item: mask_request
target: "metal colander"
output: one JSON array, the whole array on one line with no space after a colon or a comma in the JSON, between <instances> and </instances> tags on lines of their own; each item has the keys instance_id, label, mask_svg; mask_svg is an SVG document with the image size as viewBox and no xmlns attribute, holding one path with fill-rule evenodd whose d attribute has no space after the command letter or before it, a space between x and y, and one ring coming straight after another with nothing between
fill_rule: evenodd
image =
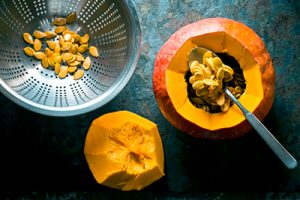
<instances>
[{"instance_id":1,"label":"metal colander","mask_svg":"<svg viewBox=\"0 0 300 200\"><path fill-rule=\"evenodd\" d=\"M133 73L140 53L141 35L140 27L137 15L131 2L124 0L20 0L0 0L0 84L0 89L3 94L16 103L32 111L46 115L59 116L69 116L84 113L100 107L115 97L123 88L129 80ZM73 80L73 76L69 76L64 79L59 79L51 69L45 69L41 66L41 62L32 57L25 56L23 48L29 45L22 40L22 34L25 32L33 33L36 29L43 31L55 29L51 24L56 17L63 17L72 12L76 12L77 18L72 25L68 25L69 29L77 32L81 35L89 32L90 38L89 45L93 45L97 47L100 53L100 58L92 58L92 63L91 67L80 80Z\"/></svg>"}]
</instances>

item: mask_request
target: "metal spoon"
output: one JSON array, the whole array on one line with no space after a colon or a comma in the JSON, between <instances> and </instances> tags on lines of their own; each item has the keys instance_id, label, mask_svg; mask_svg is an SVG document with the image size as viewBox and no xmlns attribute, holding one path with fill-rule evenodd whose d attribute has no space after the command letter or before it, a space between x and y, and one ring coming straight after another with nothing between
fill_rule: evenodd
<instances>
[{"instance_id":1,"label":"metal spoon","mask_svg":"<svg viewBox=\"0 0 300 200\"><path fill-rule=\"evenodd\" d=\"M260 121L239 102L229 90L225 85L224 90L224 91L227 95L240 109L243 113L247 120L269 146L273 151L286 166L287 168L291 169L296 168L298 164L294 157L287 151L271 133ZM188 57L188 61L189 63L196 60L200 63L203 63L203 55L206 51L210 51L208 49L200 47L195 47L190 53ZM213 57L217 57L217 55L213 53Z\"/></svg>"}]
</instances>

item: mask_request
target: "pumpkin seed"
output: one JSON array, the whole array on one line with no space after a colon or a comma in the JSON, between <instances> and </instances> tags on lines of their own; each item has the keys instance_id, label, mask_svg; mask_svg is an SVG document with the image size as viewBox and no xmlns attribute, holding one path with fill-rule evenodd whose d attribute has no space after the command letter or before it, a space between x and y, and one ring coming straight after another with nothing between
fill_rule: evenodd
<instances>
[{"instance_id":1,"label":"pumpkin seed","mask_svg":"<svg viewBox=\"0 0 300 200\"><path fill-rule=\"evenodd\" d=\"M205 78L202 71L199 71L194 74L196 80L203 80Z\"/></svg>"},{"instance_id":2,"label":"pumpkin seed","mask_svg":"<svg viewBox=\"0 0 300 200\"><path fill-rule=\"evenodd\" d=\"M54 50L57 44L55 41L46 41L46 42L48 46L51 50Z\"/></svg>"},{"instance_id":3,"label":"pumpkin seed","mask_svg":"<svg viewBox=\"0 0 300 200\"><path fill-rule=\"evenodd\" d=\"M45 53L38 51L40 52L34 52L34 54L33 54L36 58L40 60L44 57L46 57Z\"/></svg>"},{"instance_id":4,"label":"pumpkin seed","mask_svg":"<svg viewBox=\"0 0 300 200\"><path fill-rule=\"evenodd\" d=\"M224 112L227 112L228 111L230 106L230 103L227 99L224 104L221 106L221 110Z\"/></svg>"},{"instance_id":5,"label":"pumpkin seed","mask_svg":"<svg viewBox=\"0 0 300 200\"><path fill-rule=\"evenodd\" d=\"M68 73L68 68L66 67L60 67L60 70L58 74L58 77L62 79L66 77Z\"/></svg>"},{"instance_id":6,"label":"pumpkin seed","mask_svg":"<svg viewBox=\"0 0 300 200\"><path fill-rule=\"evenodd\" d=\"M72 45L72 46L69 50L70 53L76 54L77 53L78 45L79 44L74 44L76 45Z\"/></svg>"},{"instance_id":7,"label":"pumpkin seed","mask_svg":"<svg viewBox=\"0 0 300 200\"><path fill-rule=\"evenodd\" d=\"M53 67L55 66L54 56L52 55L50 58L49 56L47 60L49 65Z\"/></svg>"},{"instance_id":8,"label":"pumpkin seed","mask_svg":"<svg viewBox=\"0 0 300 200\"><path fill-rule=\"evenodd\" d=\"M41 63L44 68L48 68L49 66L49 64L46 56L45 55L42 59Z\"/></svg>"},{"instance_id":9,"label":"pumpkin seed","mask_svg":"<svg viewBox=\"0 0 300 200\"><path fill-rule=\"evenodd\" d=\"M222 106L225 102L225 96L223 92L218 98L217 100L216 98L216 103L220 106Z\"/></svg>"},{"instance_id":10,"label":"pumpkin seed","mask_svg":"<svg viewBox=\"0 0 300 200\"><path fill-rule=\"evenodd\" d=\"M46 35L44 32L37 30L36 29L33 33L33 36L36 38L41 39L47 36Z\"/></svg>"},{"instance_id":11,"label":"pumpkin seed","mask_svg":"<svg viewBox=\"0 0 300 200\"><path fill-rule=\"evenodd\" d=\"M76 17L76 13L74 12L70 13L69 13L66 18L66 22L67 24L71 24L75 21Z\"/></svg>"},{"instance_id":12,"label":"pumpkin seed","mask_svg":"<svg viewBox=\"0 0 300 200\"><path fill-rule=\"evenodd\" d=\"M223 63L221 59L218 57L214 57L212 60L213 66L217 69L221 68Z\"/></svg>"},{"instance_id":13,"label":"pumpkin seed","mask_svg":"<svg viewBox=\"0 0 300 200\"><path fill-rule=\"evenodd\" d=\"M78 53L77 52L76 59L78 61L83 62L85 59L82 54Z\"/></svg>"},{"instance_id":14,"label":"pumpkin seed","mask_svg":"<svg viewBox=\"0 0 300 200\"><path fill-rule=\"evenodd\" d=\"M33 44L33 40L32 36L28 33L27 32L23 34L23 38L27 43L32 44Z\"/></svg>"},{"instance_id":15,"label":"pumpkin seed","mask_svg":"<svg viewBox=\"0 0 300 200\"><path fill-rule=\"evenodd\" d=\"M55 33L60 34L66 30L67 30L67 27L65 26L57 26L55 30Z\"/></svg>"},{"instance_id":16,"label":"pumpkin seed","mask_svg":"<svg viewBox=\"0 0 300 200\"><path fill-rule=\"evenodd\" d=\"M68 70L69 73L73 73L77 70L77 66L70 66L69 65Z\"/></svg>"},{"instance_id":17,"label":"pumpkin seed","mask_svg":"<svg viewBox=\"0 0 300 200\"><path fill-rule=\"evenodd\" d=\"M72 43L70 42L64 42L61 49L63 51L67 51L72 47Z\"/></svg>"},{"instance_id":18,"label":"pumpkin seed","mask_svg":"<svg viewBox=\"0 0 300 200\"><path fill-rule=\"evenodd\" d=\"M72 37L75 33L76 35L76 33L67 29L67 30L62 33L63 36L67 35L65 34L70 34Z\"/></svg>"},{"instance_id":19,"label":"pumpkin seed","mask_svg":"<svg viewBox=\"0 0 300 200\"><path fill-rule=\"evenodd\" d=\"M35 50L30 47L26 47L22 50L24 50L25 54L29 56L33 56L35 52Z\"/></svg>"},{"instance_id":20,"label":"pumpkin seed","mask_svg":"<svg viewBox=\"0 0 300 200\"><path fill-rule=\"evenodd\" d=\"M228 82L233 79L233 77L231 73L228 69L224 68L223 67L224 73L224 80L223 78L224 82Z\"/></svg>"},{"instance_id":21,"label":"pumpkin seed","mask_svg":"<svg viewBox=\"0 0 300 200\"><path fill-rule=\"evenodd\" d=\"M216 76L218 80L222 80L224 77L224 72L223 68L219 68L217 74L217 76Z\"/></svg>"},{"instance_id":22,"label":"pumpkin seed","mask_svg":"<svg viewBox=\"0 0 300 200\"><path fill-rule=\"evenodd\" d=\"M64 53L63 55L62 53L62 58L66 61L72 60L71 59L75 56L71 53Z\"/></svg>"},{"instance_id":23,"label":"pumpkin seed","mask_svg":"<svg viewBox=\"0 0 300 200\"><path fill-rule=\"evenodd\" d=\"M220 92L223 90L223 81L217 80L218 86L217 85L215 89Z\"/></svg>"},{"instance_id":24,"label":"pumpkin seed","mask_svg":"<svg viewBox=\"0 0 300 200\"><path fill-rule=\"evenodd\" d=\"M99 55L97 48L94 46L90 46L89 51L89 52L92 56L96 58L100 56Z\"/></svg>"},{"instance_id":25,"label":"pumpkin seed","mask_svg":"<svg viewBox=\"0 0 300 200\"><path fill-rule=\"evenodd\" d=\"M80 42L81 38L80 35L76 34L73 35L74 41L75 43Z\"/></svg>"},{"instance_id":26,"label":"pumpkin seed","mask_svg":"<svg viewBox=\"0 0 300 200\"><path fill-rule=\"evenodd\" d=\"M91 61L90 57L86 57L83 63L83 65L82 65L85 70L88 70L89 69L91 65Z\"/></svg>"},{"instance_id":27,"label":"pumpkin seed","mask_svg":"<svg viewBox=\"0 0 300 200\"><path fill-rule=\"evenodd\" d=\"M204 87L203 81L199 81L201 80L194 82L194 84L192 86L195 91L203 89Z\"/></svg>"},{"instance_id":28,"label":"pumpkin seed","mask_svg":"<svg viewBox=\"0 0 300 200\"><path fill-rule=\"evenodd\" d=\"M77 44L72 45L77 49L79 48L79 45Z\"/></svg>"},{"instance_id":29,"label":"pumpkin seed","mask_svg":"<svg viewBox=\"0 0 300 200\"><path fill-rule=\"evenodd\" d=\"M216 86L219 84L215 81L210 79L204 79L203 82L205 85L212 86Z\"/></svg>"},{"instance_id":30,"label":"pumpkin seed","mask_svg":"<svg viewBox=\"0 0 300 200\"><path fill-rule=\"evenodd\" d=\"M56 74L59 74L60 72L61 64L60 63L56 63L54 67L54 70Z\"/></svg>"},{"instance_id":31,"label":"pumpkin seed","mask_svg":"<svg viewBox=\"0 0 300 200\"><path fill-rule=\"evenodd\" d=\"M196 60L191 62L190 63L190 69L191 69L196 66L199 66L201 64Z\"/></svg>"},{"instance_id":32,"label":"pumpkin seed","mask_svg":"<svg viewBox=\"0 0 300 200\"><path fill-rule=\"evenodd\" d=\"M65 26L66 24L66 19L64 18L56 18L53 22L54 25L59 26Z\"/></svg>"},{"instance_id":33,"label":"pumpkin seed","mask_svg":"<svg viewBox=\"0 0 300 200\"><path fill-rule=\"evenodd\" d=\"M224 66L222 66L224 70L225 71L226 71L232 75L234 74L234 72L232 68L224 64L222 65Z\"/></svg>"},{"instance_id":34,"label":"pumpkin seed","mask_svg":"<svg viewBox=\"0 0 300 200\"><path fill-rule=\"evenodd\" d=\"M72 67L73 66L77 66L81 64L81 62L74 60L76 61L70 62L68 62L68 65Z\"/></svg>"},{"instance_id":35,"label":"pumpkin seed","mask_svg":"<svg viewBox=\"0 0 300 200\"><path fill-rule=\"evenodd\" d=\"M207 105L203 105L202 104L201 109L207 112L210 112L210 110L208 106Z\"/></svg>"},{"instance_id":36,"label":"pumpkin seed","mask_svg":"<svg viewBox=\"0 0 300 200\"><path fill-rule=\"evenodd\" d=\"M189 83L194 84L196 81L195 76L191 76L189 79Z\"/></svg>"},{"instance_id":37,"label":"pumpkin seed","mask_svg":"<svg viewBox=\"0 0 300 200\"><path fill-rule=\"evenodd\" d=\"M63 36L65 41L67 42L71 42L73 37L72 36L70 33L68 33Z\"/></svg>"},{"instance_id":38,"label":"pumpkin seed","mask_svg":"<svg viewBox=\"0 0 300 200\"><path fill-rule=\"evenodd\" d=\"M80 43L83 44L87 43L89 40L89 36L86 32L86 34L80 38Z\"/></svg>"},{"instance_id":39,"label":"pumpkin seed","mask_svg":"<svg viewBox=\"0 0 300 200\"><path fill-rule=\"evenodd\" d=\"M60 53L56 52L54 52L53 55L54 58L57 57L61 56Z\"/></svg>"},{"instance_id":40,"label":"pumpkin seed","mask_svg":"<svg viewBox=\"0 0 300 200\"><path fill-rule=\"evenodd\" d=\"M206 65L206 63L207 59L212 57L212 52L210 51L206 51L203 55L202 61L203 59L203 64Z\"/></svg>"},{"instance_id":41,"label":"pumpkin seed","mask_svg":"<svg viewBox=\"0 0 300 200\"><path fill-rule=\"evenodd\" d=\"M76 61L77 60L77 56L75 55L73 55L71 59L66 61L69 63L72 63Z\"/></svg>"},{"instance_id":42,"label":"pumpkin seed","mask_svg":"<svg viewBox=\"0 0 300 200\"><path fill-rule=\"evenodd\" d=\"M51 39L57 36L58 35L54 32L50 31L46 31L45 34L46 34L45 38L50 39Z\"/></svg>"},{"instance_id":43,"label":"pumpkin seed","mask_svg":"<svg viewBox=\"0 0 300 200\"><path fill-rule=\"evenodd\" d=\"M207 58L206 61L207 65L210 70L211 71L215 71L216 70L214 65L213 62L213 58L211 57L209 58Z\"/></svg>"},{"instance_id":44,"label":"pumpkin seed","mask_svg":"<svg viewBox=\"0 0 300 200\"><path fill-rule=\"evenodd\" d=\"M211 74L209 78L212 80L214 80L216 76L214 75L216 74Z\"/></svg>"},{"instance_id":45,"label":"pumpkin seed","mask_svg":"<svg viewBox=\"0 0 300 200\"><path fill-rule=\"evenodd\" d=\"M88 49L88 45L84 44L83 44L78 47L78 51L79 53L83 53Z\"/></svg>"},{"instance_id":46,"label":"pumpkin seed","mask_svg":"<svg viewBox=\"0 0 300 200\"><path fill-rule=\"evenodd\" d=\"M59 44L56 43L54 50L54 52L60 53L61 52L61 48Z\"/></svg>"},{"instance_id":47,"label":"pumpkin seed","mask_svg":"<svg viewBox=\"0 0 300 200\"><path fill-rule=\"evenodd\" d=\"M83 77L84 73L84 71L79 69L80 70L77 70L74 74L73 79L76 80L77 80Z\"/></svg>"},{"instance_id":48,"label":"pumpkin seed","mask_svg":"<svg viewBox=\"0 0 300 200\"><path fill-rule=\"evenodd\" d=\"M65 41L63 37L64 36L59 36L59 44L62 46Z\"/></svg>"},{"instance_id":49,"label":"pumpkin seed","mask_svg":"<svg viewBox=\"0 0 300 200\"><path fill-rule=\"evenodd\" d=\"M39 39L35 39L33 45L33 46L35 50L35 51L39 51L42 47L42 43Z\"/></svg>"},{"instance_id":50,"label":"pumpkin seed","mask_svg":"<svg viewBox=\"0 0 300 200\"><path fill-rule=\"evenodd\" d=\"M44 53L45 51L45 53L47 57L51 57L53 54L53 53L50 48L47 48L46 46Z\"/></svg>"},{"instance_id":51,"label":"pumpkin seed","mask_svg":"<svg viewBox=\"0 0 300 200\"><path fill-rule=\"evenodd\" d=\"M57 63L61 64L62 62L62 57L60 56L55 56L54 58L54 62Z\"/></svg>"},{"instance_id":52,"label":"pumpkin seed","mask_svg":"<svg viewBox=\"0 0 300 200\"><path fill-rule=\"evenodd\" d=\"M190 70L192 74L195 74L197 72L202 71L202 69L200 65L193 65L193 67L190 67Z\"/></svg>"},{"instance_id":53,"label":"pumpkin seed","mask_svg":"<svg viewBox=\"0 0 300 200\"><path fill-rule=\"evenodd\" d=\"M204 78L206 78L210 77L211 72L210 72L208 68L207 68L202 64L199 65L199 66L203 74Z\"/></svg>"}]
</instances>

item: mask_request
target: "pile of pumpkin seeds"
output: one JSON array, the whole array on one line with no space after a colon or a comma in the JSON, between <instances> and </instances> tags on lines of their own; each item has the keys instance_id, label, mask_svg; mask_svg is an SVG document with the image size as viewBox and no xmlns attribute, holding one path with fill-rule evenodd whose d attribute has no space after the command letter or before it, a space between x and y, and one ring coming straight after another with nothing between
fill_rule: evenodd
<instances>
[{"instance_id":1,"label":"pile of pumpkin seeds","mask_svg":"<svg viewBox=\"0 0 300 200\"><path fill-rule=\"evenodd\" d=\"M88 50L90 55L96 58L100 56L96 47L88 45L89 39L88 33L81 36L75 32L70 30L67 26L67 24L71 24L75 21L76 17L76 13L71 13L65 18L57 18L53 21L53 25L56 26L55 31L47 31L43 32L39 30L35 30L33 33L34 38L27 32L23 34L23 39L29 44L33 46L33 48L30 46L24 48L24 51L27 56L33 56L41 61L41 65L46 69L50 68L54 68L55 73L57 74L59 78L63 79L69 74L73 75L73 79L77 80L83 77L84 73L84 70L88 70L91 66L91 59L88 55L86 58L83 54ZM42 41L45 37L47 46L42 50ZM52 40L58 37L58 41Z\"/></svg>"},{"instance_id":2,"label":"pile of pumpkin seeds","mask_svg":"<svg viewBox=\"0 0 300 200\"><path fill-rule=\"evenodd\" d=\"M206 111L211 113L222 112L227 112L233 103L230 98L226 96L223 90L223 84L228 84L228 87L235 97L238 98L244 93L244 89L245 81L243 75L239 73L236 77L233 69L227 65L225 65L219 57L214 57L211 51L207 51L203 56L203 63L199 63L198 61L193 61L189 63L190 70L187 74L188 82L188 90L189 98L193 105Z\"/></svg>"}]
</instances>

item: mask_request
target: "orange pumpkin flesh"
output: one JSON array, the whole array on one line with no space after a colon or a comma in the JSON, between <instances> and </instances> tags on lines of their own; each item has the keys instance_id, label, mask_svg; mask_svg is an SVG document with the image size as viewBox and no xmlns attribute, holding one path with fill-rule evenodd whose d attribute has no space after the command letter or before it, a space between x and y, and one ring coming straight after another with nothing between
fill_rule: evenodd
<instances>
[{"instance_id":1,"label":"orange pumpkin flesh","mask_svg":"<svg viewBox=\"0 0 300 200\"><path fill-rule=\"evenodd\" d=\"M162 144L156 124L142 117L127 111L120 111L106 114L94 120L90 127L86 138L84 150L85 156L92 173L98 183L113 188L120 189L125 191L132 190L140 190L149 185L160 178L164 175L164 157Z\"/></svg>"},{"instance_id":2,"label":"orange pumpkin flesh","mask_svg":"<svg viewBox=\"0 0 300 200\"><path fill-rule=\"evenodd\" d=\"M217 113L211 114L193 106L188 98L187 85L185 78L185 74L188 70L187 57L190 51L197 46L201 46L211 50L217 53L226 53L236 59L241 67L246 81L246 86L245 93L238 99L244 106L261 120L265 117L271 108L274 96L275 75L270 56L265 47L264 43L255 32L243 24L226 18L208 18L189 25L182 28L172 35L168 41L163 46L157 55L154 66L153 79L153 88L156 99L163 114L173 126L182 131L200 138L217 139L234 138L242 135L251 130L251 127L237 106L233 105L227 113Z\"/></svg>"}]
</instances>

